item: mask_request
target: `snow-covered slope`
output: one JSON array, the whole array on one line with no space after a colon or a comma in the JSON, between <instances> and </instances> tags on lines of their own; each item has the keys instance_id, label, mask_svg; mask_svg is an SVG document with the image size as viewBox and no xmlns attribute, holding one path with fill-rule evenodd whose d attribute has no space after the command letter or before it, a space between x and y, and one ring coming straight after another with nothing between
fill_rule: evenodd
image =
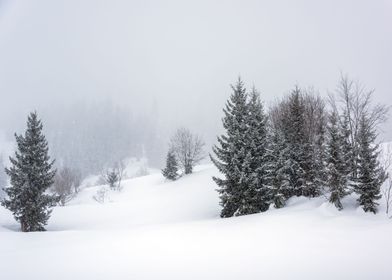
<instances>
[{"instance_id":1,"label":"snow-covered slope","mask_svg":"<svg viewBox=\"0 0 392 280\"><path fill-rule=\"evenodd\" d=\"M167 182L158 174L127 180L121 193L111 192L107 203L101 205L92 199L99 187L85 188L69 206L55 208L46 233L17 233L18 226L8 211L0 207L0 265L1 279L75 279L138 279L288 279L391 279L392 223L381 211L378 215L366 214L354 207L354 198L347 198L344 202L345 210L339 213L322 198L310 200L302 198L293 199L286 208L250 216L227 219L219 219L219 200L211 176L217 174L216 169L209 165L198 168L195 174L184 177L175 182Z\"/></svg>"}]
</instances>

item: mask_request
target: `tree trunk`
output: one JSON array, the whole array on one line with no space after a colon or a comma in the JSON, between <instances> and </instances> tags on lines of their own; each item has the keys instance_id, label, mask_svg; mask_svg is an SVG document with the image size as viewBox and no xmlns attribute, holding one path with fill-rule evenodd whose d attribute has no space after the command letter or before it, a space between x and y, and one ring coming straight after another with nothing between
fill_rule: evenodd
<instances>
[{"instance_id":1,"label":"tree trunk","mask_svg":"<svg viewBox=\"0 0 392 280\"><path fill-rule=\"evenodd\" d=\"M23 232L27 232L27 226L25 222L23 221L21 221L21 231Z\"/></svg>"}]
</instances>

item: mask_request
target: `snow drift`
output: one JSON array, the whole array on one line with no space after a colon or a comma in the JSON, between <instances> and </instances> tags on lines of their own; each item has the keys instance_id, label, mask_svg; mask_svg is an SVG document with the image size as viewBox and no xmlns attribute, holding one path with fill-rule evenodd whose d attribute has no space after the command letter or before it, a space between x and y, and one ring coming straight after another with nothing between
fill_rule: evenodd
<instances>
[{"instance_id":1,"label":"snow drift","mask_svg":"<svg viewBox=\"0 0 392 280\"><path fill-rule=\"evenodd\" d=\"M68 206L55 208L46 232L36 233L18 233L19 226L4 208L0 207L0 269L3 279L153 279L349 279L390 279L390 260L392 228L391 220L387 219L382 204L379 215L366 214L355 206L355 197L348 197L343 202L345 209L340 212L322 198L313 199L297 198L290 200L287 207L249 216L226 219L219 219L220 210L218 194L211 176L219 174L214 167L207 165L198 168L195 173L173 182L166 182L160 173L126 180L122 192L110 192L108 203L98 204L92 197L101 186L87 187Z\"/></svg>"}]
</instances>

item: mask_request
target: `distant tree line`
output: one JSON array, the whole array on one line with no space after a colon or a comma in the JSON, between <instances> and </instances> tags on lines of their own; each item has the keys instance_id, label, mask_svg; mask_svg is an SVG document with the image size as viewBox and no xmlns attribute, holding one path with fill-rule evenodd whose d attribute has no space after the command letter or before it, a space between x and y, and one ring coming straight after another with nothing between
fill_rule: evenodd
<instances>
[{"instance_id":1,"label":"distant tree line","mask_svg":"<svg viewBox=\"0 0 392 280\"><path fill-rule=\"evenodd\" d=\"M267 113L255 88L248 92L240 79L232 89L233 91L224 109L223 126L226 132L218 138L218 144L214 146L211 159L224 177L213 177L218 186L222 208L221 217L227 217L244 215L267 211L272 205L276 208L284 207L288 199L294 196L315 197L323 195L340 210L343 208L342 200L347 194L356 193L358 204L367 212L377 213L377 200L381 197L380 188L387 176L378 159L379 149L376 142L378 125L386 119L388 108L382 105L372 106L372 91L368 91L343 76L338 87L337 100L332 94L327 102L311 90L304 90L296 86L290 94L277 102Z\"/></svg>"},{"instance_id":2,"label":"distant tree line","mask_svg":"<svg viewBox=\"0 0 392 280\"><path fill-rule=\"evenodd\" d=\"M158 130L158 123L156 114L152 109L144 113L137 113L127 107L113 104L107 101L97 100L86 103L81 102L70 104L61 109L64 113L59 116L57 108L43 110L40 114L45 123L45 131L52 156L56 159L56 165L60 168L70 168L78 170L84 177L94 174L100 174L105 168L129 157L148 158L150 164L157 166L162 165L162 156L165 152L162 143L162 132Z\"/></svg>"}]
</instances>

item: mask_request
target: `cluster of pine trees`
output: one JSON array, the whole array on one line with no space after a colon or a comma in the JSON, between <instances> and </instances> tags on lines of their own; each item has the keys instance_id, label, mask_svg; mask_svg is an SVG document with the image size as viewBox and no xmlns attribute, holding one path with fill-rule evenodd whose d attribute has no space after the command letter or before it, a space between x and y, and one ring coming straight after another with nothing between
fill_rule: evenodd
<instances>
[{"instance_id":1,"label":"cluster of pine trees","mask_svg":"<svg viewBox=\"0 0 392 280\"><path fill-rule=\"evenodd\" d=\"M248 92L241 80L232 87L233 91L224 109L223 125L227 133L218 137L219 144L212 149L215 154L211 159L225 178L213 178L218 185L222 208L221 217L229 217L257 213L267 211L271 205L277 208L284 207L288 199L294 196L315 197L325 195L340 211L343 207L342 200L347 194L356 193L359 205L367 212L377 213L377 200L381 198L380 189L387 176L378 159L380 149L376 143L378 126L386 117L388 108L382 105L372 106L371 101L372 92L367 92L343 77L340 86L340 106L331 98L329 111L326 108L325 101L316 95L296 87L290 94L274 106L266 113L259 94L255 88ZM11 186L5 189L5 197L0 203L12 212L16 220L21 223L21 231L43 231L51 213L51 208L62 199L57 195L52 195L48 191L55 181L56 171L48 152L48 143L42 131L43 125L35 112L29 115L25 135L16 135L17 150L14 157L10 157L11 167L4 170L10 179ZM202 160L204 143L200 137L186 129L178 129L171 140L171 147L168 154L166 167L162 172L165 177L171 180L178 179L180 169L185 174L192 174L193 167ZM121 174L119 178L110 178L111 182L121 180Z\"/></svg>"},{"instance_id":2,"label":"cluster of pine trees","mask_svg":"<svg viewBox=\"0 0 392 280\"><path fill-rule=\"evenodd\" d=\"M380 187L387 177L378 160L377 125L386 116L387 108L382 106L371 107L371 92L366 93L360 88L354 88L352 83L346 78L342 78L341 84L342 109L340 110L332 98L330 103L332 108L328 110L324 100L311 92L296 87L290 94L274 106L266 113L258 92L254 89L249 93L245 88L243 82L239 79L224 109L223 127L227 133L218 137L218 144L213 149L214 155L211 159L225 178L213 177L217 184L222 206L221 218L257 213L267 211L271 205L277 208L284 207L288 199L294 196L316 197L324 195L340 210L343 206L341 201L343 197L353 192L358 195L358 202L366 212L377 212L377 201L380 197Z\"/></svg>"}]
</instances>

